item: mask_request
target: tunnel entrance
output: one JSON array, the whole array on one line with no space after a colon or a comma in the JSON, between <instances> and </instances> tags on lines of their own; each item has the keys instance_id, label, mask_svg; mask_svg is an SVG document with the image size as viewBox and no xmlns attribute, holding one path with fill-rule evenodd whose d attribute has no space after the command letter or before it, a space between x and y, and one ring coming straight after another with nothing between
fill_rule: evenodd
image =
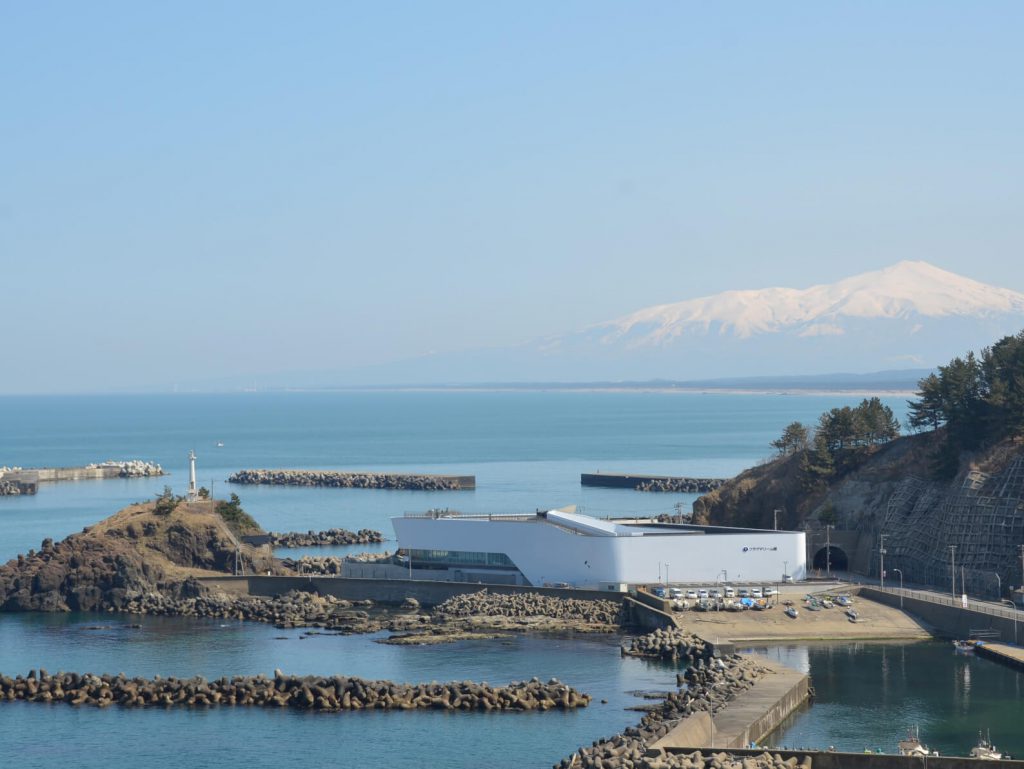
<instances>
[{"instance_id":1,"label":"tunnel entrance","mask_svg":"<svg viewBox=\"0 0 1024 769\"><path fill-rule=\"evenodd\" d=\"M830 560L831 571L847 571L849 567L847 555L842 549L834 545L828 547L824 547L817 551L813 559L813 569L825 572Z\"/></svg>"}]
</instances>

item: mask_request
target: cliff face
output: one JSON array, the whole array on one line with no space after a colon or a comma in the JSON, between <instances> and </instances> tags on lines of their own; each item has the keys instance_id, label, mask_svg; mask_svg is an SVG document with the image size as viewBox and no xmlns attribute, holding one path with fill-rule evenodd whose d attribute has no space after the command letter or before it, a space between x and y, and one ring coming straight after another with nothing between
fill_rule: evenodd
<instances>
[{"instance_id":1,"label":"cliff face","mask_svg":"<svg viewBox=\"0 0 1024 769\"><path fill-rule=\"evenodd\" d=\"M230 573L235 563L236 546L226 523L214 510L214 502L202 501L194 503L181 503L169 515L156 512L154 503L132 505L96 525L57 543L45 539L40 551L19 556L0 567L0 611L36 610L51 611L120 609L132 598L157 590L179 595L190 590L188 577ZM243 544L240 549L241 563L247 573L275 570L273 560L270 555Z\"/></svg>"},{"instance_id":2,"label":"cliff face","mask_svg":"<svg viewBox=\"0 0 1024 769\"><path fill-rule=\"evenodd\" d=\"M878 449L857 466L834 478L827 486L807 490L799 453L749 470L694 503L695 519L704 523L772 528L774 509L780 509L779 527L808 530L810 569L824 548L824 518L836 522L830 541L841 548L852 570L878 575L880 536L885 535L885 565L891 579L894 569L900 569L906 581L933 584L948 590L953 576L950 546L955 546L956 586L976 595L995 597L999 587L1020 584L1022 577L1019 547L1024 541L1024 443L1009 441L961 459L960 472L950 481L935 480L929 467L937 439L934 433L902 437Z\"/></svg>"}]
</instances>

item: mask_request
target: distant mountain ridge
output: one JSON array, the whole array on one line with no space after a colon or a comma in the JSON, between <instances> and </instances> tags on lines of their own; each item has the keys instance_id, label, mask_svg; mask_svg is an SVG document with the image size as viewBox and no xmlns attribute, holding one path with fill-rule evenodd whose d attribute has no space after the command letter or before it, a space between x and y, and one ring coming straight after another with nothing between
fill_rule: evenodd
<instances>
[{"instance_id":1,"label":"distant mountain ridge","mask_svg":"<svg viewBox=\"0 0 1024 769\"><path fill-rule=\"evenodd\" d=\"M806 288L774 288L739 290L649 307L575 331L554 334L511 346L444 352L367 367L235 377L235 383L247 389L448 386L542 385L644 383L657 380L723 388L810 389L807 382L792 386L780 380L843 372L856 376L871 372L928 369L1024 328L1024 293L981 283L920 261L903 261L889 267ZM215 389L237 389L223 379ZM819 389L836 389L836 383L819 383ZM898 389L873 384L859 389ZM770 384L756 381L765 377L779 380ZM722 386L721 380L743 380Z\"/></svg>"}]
</instances>

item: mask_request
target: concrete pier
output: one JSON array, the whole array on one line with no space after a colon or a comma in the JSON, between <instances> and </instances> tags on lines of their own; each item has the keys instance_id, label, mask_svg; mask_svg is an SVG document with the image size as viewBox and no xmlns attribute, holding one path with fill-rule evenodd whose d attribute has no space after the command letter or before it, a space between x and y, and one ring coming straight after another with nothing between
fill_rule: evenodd
<instances>
[{"instance_id":1,"label":"concrete pier","mask_svg":"<svg viewBox=\"0 0 1024 769\"><path fill-rule=\"evenodd\" d=\"M975 654L1020 670L1024 670L1024 648L996 642L980 642L975 648Z\"/></svg>"}]
</instances>

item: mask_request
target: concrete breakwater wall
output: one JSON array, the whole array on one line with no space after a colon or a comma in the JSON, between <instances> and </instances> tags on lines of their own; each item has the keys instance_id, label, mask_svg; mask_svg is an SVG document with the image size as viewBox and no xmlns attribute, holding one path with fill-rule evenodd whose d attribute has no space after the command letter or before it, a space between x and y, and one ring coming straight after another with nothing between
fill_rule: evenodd
<instances>
[{"instance_id":1,"label":"concrete breakwater wall","mask_svg":"<svg viewBox=\"0 0 1024 769\"><path fill-rule=\"evenodd\" d=\"M227 478L230 483L246 485L277 485L317 487L386 489L437 491L448 490L470 490L476 487L475 476L468 476L367 472L326 471L310 470L277 470L255 469L238 471Z\"/></svg>"},{"instance_id":2,"label":"concrete breakwater wall","mask_svg":"<svg viewBox=\"0 0 1024 769\"><path fill-rule=\"evenodd\" d=\"M506 711L569 710L588 705L591 698L553 678L545 684L536 678L499 687L469 682L432 683L415 685L340 676L322 677L287 676L277 670L271 679L264 676L238 676L208 681L204 678L130 678L123 676L65 673L51 675L44 670L33 671L26 676L9 677L0 675L0 701L19 701L99 706L119 705L126 707L209 707L221 705L288 708L322 711L441 709L451 711Z\"/></svg>"},{"instance_id":3,"label":"concrete breakwater wall","mask_svg":"<svg viewBox=\"0 0 1024 769\"><path fill-rule=\"evenodd\" d=\"M297 548L319 546L341 546L346 545L380 543L384 541L382 533L375 530L364 529L354 532L344 529L335 528L324 531L292 532L268 532L269 544L276 548Z\"/></svg>"},{"instance_id":4,"label":"concrete breakwater wall","mask_svg":"<svg viewBox=\"0 0 1024 769\"><path fill-rule=\"evenodd\" d=\"M1024 626L1018 631L1012 616L997 616L969 608L964 608L951 599L948 604L938 603L934 601L877 589L870 586L860 586L858 593L867 599L890 606L898 607L928 624L937 634L950 638L968 638L973 630L995 630L1002 639L1013 640L1017 632L1024 640Z\"/></svg>"},{"instance_id":5,"label":"concrete breakwater wall","mask_svg":"<svg viewBox=\"0 0 1024 769\"><path fill-rule=\"evenodd\" d=\"M641 491L687 493L707 493L716 489L723 485L727 479L680 477L624 474L612 473L582 473L580 485L587 486L622 488L628 488Z\"/></svg>"},{"instance_id":6,"label":"concrete breakwater wall","mask_svg":"<svg viewBox=\"0 0 1024 769\"><path fill-rule=\"evenodd\" d=\"M32 468L0 468L0 496L31 494L37 493L39 484L52 482L161 476L165 474L160 465L140 460L126 460L122 461L110 461L78 467Z\"/></svg>"}]
</instances>

